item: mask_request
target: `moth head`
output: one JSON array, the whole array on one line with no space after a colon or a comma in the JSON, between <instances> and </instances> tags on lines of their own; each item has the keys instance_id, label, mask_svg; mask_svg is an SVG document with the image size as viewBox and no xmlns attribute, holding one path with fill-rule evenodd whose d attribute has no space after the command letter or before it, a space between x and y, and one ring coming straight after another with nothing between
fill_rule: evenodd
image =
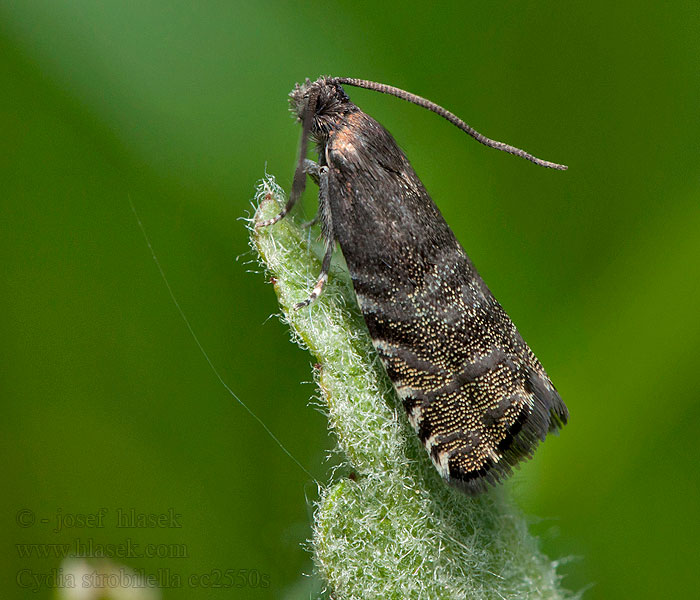
<instances>
[{"instance_id":1,"label":"moth head","mask_svg":"<svg viewBox=\"0 0 700 600\"><path fill-rule=\"evenodd\" d=\"M311 128L315 131L322 130L327 123L353 110L357 110L341 86L335 78L323 76L313 82L307 78L303 84L297 83L289 95L290 99L290 109L293 115L298 121L303 123L310 118L314 119Z\"/></svg>"}]
</instances>

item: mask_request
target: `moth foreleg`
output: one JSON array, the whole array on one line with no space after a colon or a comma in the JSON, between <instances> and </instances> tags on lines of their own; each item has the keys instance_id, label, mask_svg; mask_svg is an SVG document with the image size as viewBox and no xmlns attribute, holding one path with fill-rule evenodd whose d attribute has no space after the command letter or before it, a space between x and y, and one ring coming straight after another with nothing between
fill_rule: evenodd
<instances>
[{"instance_id":1,"label":"moth foreleg","mask_svg":"<svg viewBox=\"0 0 700 600\"><path fill-rule=\"evenodd\" d=\"M311 293L307 299L299 303L295 304L294 309L299 309L312 303L320 296L327 281L335 242L332 232L331 214L328 199L328 167L319 167L317 164L307 160L304 165L305 169L310 168L313 164L314 174L308 171L313 180L314 176L318 177L319 191L319 209L315 221L321 221L322 231L326 244L324 257L322 263L320 276Z\"/></svg>"},{"instance_id":2,"label":"moth foreleg","mask_svg":"<svg viewBox=\"0 0 700 600\"><path fill-rule=\"evenodd\" d=\"M298 191L298 187L303 189L304 185L294 185L289 198L286 204L278 214L274 217L265 221L262 221L256 224L256 228L268 226L273 224L279 221L287 215L292 209L301 195L301 191ZM318 185L320 185L320 173L321 167L316 163L309 159L304 159L300 167L302 175L306 174ZM307 224L301 225L307 227L314 224L318 221L318 215ZM298 176L295 172L295 184L297 183Z\"/></svg>"}]
</instances>

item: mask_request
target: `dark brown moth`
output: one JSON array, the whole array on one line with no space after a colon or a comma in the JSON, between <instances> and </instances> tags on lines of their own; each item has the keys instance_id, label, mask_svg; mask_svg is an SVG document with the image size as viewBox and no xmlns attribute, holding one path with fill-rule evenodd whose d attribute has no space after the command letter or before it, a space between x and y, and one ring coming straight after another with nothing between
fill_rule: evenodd
<instances>
[{"instance_id":1,"label":"dark brown moth","mask_svg":"<svg viewBox=\"0 0 700 600\"><path fill-rule=\"evenodd\" d=\"M417 433L442 477L474 495L507 476L520 460L531 457L539 442L568 422L567 409L542 366L476 270L389 131L351 102L341 85L352 85L395 95L436 112L485 145L518 155L539 165L562 170L567 167L539 159L519 149L482 136L450 112L425 99L387 85L357 79L324 77L296 86L290 94L292 110L302 125L300 154L288 203L276 218L258 224L267 227L285 216L303 193L307 174L319 185L319 218L326 248L321 275L309 298L296 307L307 305L319 296L327 279L333 250L337 241L346 260L356 295L375 347ZM319 163L305 159L309 137L315 142Z\"/></svg>"}]
</instances>

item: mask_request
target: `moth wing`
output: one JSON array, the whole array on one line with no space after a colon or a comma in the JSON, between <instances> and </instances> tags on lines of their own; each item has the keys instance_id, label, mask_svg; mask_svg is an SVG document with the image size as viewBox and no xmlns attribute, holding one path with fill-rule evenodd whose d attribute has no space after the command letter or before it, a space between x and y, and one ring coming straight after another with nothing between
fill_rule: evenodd
<instances>
[{"instance_id":1,"label":"moth wing","mask_svg":"<svg viewBox=\"0 0 700 600\"><path fill-rule=\"evenodd\" d=\"M566 408L541 365L479 275L405 157L389 133L368 115L358 111L330 138L324 153L329 169L329 208L332 214L334 237L338 240L350 271L357 298L377 351L405 407L412 423L441 476L475 494L508 475L520 460L531 456L540 440L567 421Z\"/></svg>"}]
</instances>

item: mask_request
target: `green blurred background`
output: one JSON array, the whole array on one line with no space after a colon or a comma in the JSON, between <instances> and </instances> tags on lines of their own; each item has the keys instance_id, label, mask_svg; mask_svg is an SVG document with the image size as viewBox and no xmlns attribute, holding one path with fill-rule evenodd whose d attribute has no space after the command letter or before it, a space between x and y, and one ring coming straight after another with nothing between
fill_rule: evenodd
<instances>
[{"instance_id":1,"label":"green blurred background","mask_svg":"<svg viewBox=\"0 0 700 600\"><path fill-rule=\"evenodd\" d=\"M700 118L700 6L697 1L664 3L542 2L496 3L353 2L29 1L0 0L0 168L2 287L2 542L3 598L52 597L47 585L32 594L25 574L55 574L61 559L20 556L17 544L29 543L182 544L188 557L114 559L137 570L181 576L184 582L163 591L162 598L303 598L312 564L304 548L317 487L220 385L188 332L167 293L128 205L132 198L181 306L224 379L318 480L327 480L329 439L323 415L309 405L312 357L290 345L286 328L269 316L277 311L273 292L251 260L244 224L256 182L267 170L289 189L299 131L287 112L286 95L296 81L325 74L361 77L397 85L442 103L485 134L570 166L568 173L552 172L480 146L434 115L392 98L350 88L352 99L392 131L490 286L549 371L573 415L561 436L548 441L508 484L550 556L563 559L564 586L576 590L590 585L586 599L698 597L697 562L700 551L698 353L700 346ZM270 585L228 590L186 586L187 576L245 568L265 575ZM182 527L117 529L117 510L159 514L174 510ZM107 508L104 526L55 530L56 516L94 513ZM313 212L313 193L307 193L305 213Z\"/></svg>"}]
</instances>

